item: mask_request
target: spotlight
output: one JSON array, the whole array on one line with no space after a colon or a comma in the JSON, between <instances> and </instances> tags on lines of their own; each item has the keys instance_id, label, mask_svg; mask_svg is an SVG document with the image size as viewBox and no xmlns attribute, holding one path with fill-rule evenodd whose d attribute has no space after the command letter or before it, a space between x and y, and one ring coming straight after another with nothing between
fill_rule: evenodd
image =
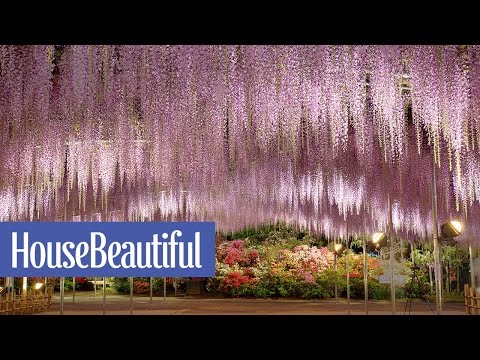
<instances>
[{"instance_id":1,"label":"spotlight","mask_svg":"<svg viewBox=\"0 0 480 360\"><path fill-rule=\"evenodd\" d=\"M462 223L456 220L452 220L448 222L441 225L441 237L445 239L452 239L458 236L462 233L463 229L463 227Z\"/></svg>"},{"instance_id":2,"label":"spotlight","mask_svg":"<svg viewBox=\"0 0 480 360\"><path fill-rule=\"evenodd\" d=\"M43 286L44 284L40 282L37 282L34 287L35 290L40 290Z\"/></svg>"},{"instance_id":3,"label":"spotlight","mask_svg":"<svg viewBox=\"0 0 480 360\"><path fill-rule=\"evenodd\" d=\"M343 251L344 249L342 244L340 243L336 243L338 244L335 244L334 248L335 254L340 255Z\"/></svg>"},{"instance_id":4,"label":"spotlight","mask_svg":"<svg viewBox=\"0 0 480 360\"><path fill-rule=\"evenodd\" d=\"M380 243L386 238L386 234L382 232L377 232L372 235L372 242L375 246L375 248L379 248L380 247Z\"/></svg>"}]
</instances>

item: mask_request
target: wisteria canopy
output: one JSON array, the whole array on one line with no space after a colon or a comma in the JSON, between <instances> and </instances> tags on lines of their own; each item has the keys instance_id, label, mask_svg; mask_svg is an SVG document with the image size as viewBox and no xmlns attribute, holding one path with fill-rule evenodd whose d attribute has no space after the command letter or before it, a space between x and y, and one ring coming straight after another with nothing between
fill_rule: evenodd
<instances>
[{"instance_id":1,"label":"wisteria canopy","mask_svg":"<svg viewBox=\"0 0 480 360\"><path fill-rule=\"evenodd\" d=\"M328 237L386 228L387 202L391 200L394 233L408 240L428 239L432 231L432 168L435 160L439 222L454 218L463 219L467 228L462 238L473 242L480 228L480 46L82 46L0 46L0 221L128 221L215 220L218 230L227 231L269 223L285 222Z\"/></svg>"}]
</instances>

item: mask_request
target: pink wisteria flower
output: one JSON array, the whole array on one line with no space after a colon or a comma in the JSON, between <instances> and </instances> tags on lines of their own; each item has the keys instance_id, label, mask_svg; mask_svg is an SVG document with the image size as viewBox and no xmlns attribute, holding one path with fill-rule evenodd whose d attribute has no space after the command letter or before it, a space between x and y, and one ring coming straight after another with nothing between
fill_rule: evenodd
<instances>
[{"instance_id":1,"label":"pink wisteria flower","mask_svg":"<svg viewBox=\"0 0 480 360\"><path fill-rule=\"evenodd\" d=\"M391 198L393 229L397 236L413 241L431 238L433 229L431 198L432 163L436 165L439 220L470 215L463 239L474 238L480 227L480 157L478 152L480 108L480 45L345 45L317 46L233 45L107 45L0 45L0 221L71 221L75 215L87 220L97 213L101 221L111 221L113 216L120 221L215 221L218 231L226 233L281 222L330 239L386 228L389 213L386 199ZM298 255L311 260L321 270L324 262L316 253ZM229 263L241 262L239 252L230 254ZM234 241L233 248L242 251L241 244ZM273 236L272 243L286 240Z\"/></svg>"}]
</instances>

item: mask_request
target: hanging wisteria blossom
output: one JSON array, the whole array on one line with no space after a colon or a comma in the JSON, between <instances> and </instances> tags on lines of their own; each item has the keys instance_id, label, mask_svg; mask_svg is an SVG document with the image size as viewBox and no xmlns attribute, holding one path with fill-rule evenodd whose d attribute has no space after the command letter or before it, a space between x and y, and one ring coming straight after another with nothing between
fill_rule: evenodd
<instances>
[{"instance_id":1,"label":"hanging wisteria blossom","mask_svg":"<svg viewBox=\"0 0 480 360\"><path fill-rule=\"evenodd\" d=\"M133 221L214 220L219 230L228 231L269 223L284 222L327 236L341 236L346 231L359 233L387 227L387 198L391 201L394 232L408 239L431 236L431 170L436 167L439 220L461 217L467 222L466 237L480 227L480 48L476 46L91 46L36 46L0 46L0 221L74 220Z\"/></svg>"}]
</instances>

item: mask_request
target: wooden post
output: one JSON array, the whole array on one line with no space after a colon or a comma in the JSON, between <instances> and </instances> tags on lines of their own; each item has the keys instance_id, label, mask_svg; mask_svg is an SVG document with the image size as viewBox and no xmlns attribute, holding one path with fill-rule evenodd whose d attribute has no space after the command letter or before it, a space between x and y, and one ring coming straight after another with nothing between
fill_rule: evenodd
<instances>
[{"instance_id":1,"label":"wooden post","mask_svg":"<svg viewBox=\"0 0 480 360\"><path fill-rule=\"evenodd\" d=\"M475 315L475 290L472 286L470 289L470 295L471 313L473 315Z\"/></svg>"},{"instance_id":2,"label":"wooden post","mask_svg":"<svg viewBox=\"0 0 480 360\"><path fill-rule=\"evenodd\" d=\"M477 305L476 309L477 311L477 315L480 315L480 294L476 294Z\"/></svg>"}]
</instances>

